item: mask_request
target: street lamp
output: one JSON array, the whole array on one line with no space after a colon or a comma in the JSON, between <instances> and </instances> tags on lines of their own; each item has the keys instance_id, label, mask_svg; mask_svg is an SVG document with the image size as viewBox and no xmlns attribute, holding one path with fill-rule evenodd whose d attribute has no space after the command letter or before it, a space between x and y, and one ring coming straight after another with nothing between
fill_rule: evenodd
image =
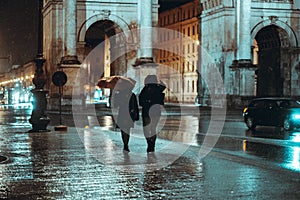
<instances>
[{"instance_id":1,"label":"street lamp","mask_svg":"<svg viewBox=\"0 0 300 200\"><path fill-rule=\"evenodd\" d=\"M31 92L33 93L34 97L34 103L32 112L31 117L29 121L32 125L32 129L28 131L31 132L45 132L50 131L46 129L48 124L51 120L46 116L45 112L47 105L46 95L48 91L43 89L44 86L46 82L46 78L44 74L43 67L44 64L46 60L43 56L43 42L42 38L43 34L43 20L42 16L43 0L38 0L38 35L38 50L36 58L35 57L34 61L36 65L36 68L33 80L32 80L35 87Z\"/></svg>"}]
</instances>

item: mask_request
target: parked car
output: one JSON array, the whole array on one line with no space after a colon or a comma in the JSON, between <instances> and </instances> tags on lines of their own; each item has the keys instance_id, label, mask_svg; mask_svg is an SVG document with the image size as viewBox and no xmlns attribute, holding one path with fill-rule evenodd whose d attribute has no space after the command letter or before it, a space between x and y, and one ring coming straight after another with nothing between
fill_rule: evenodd
<instances>
[{"instance_id":1,"label":"parked car","mask_svg":"<svg viewBox=\"0 0 300 200\"><path fill-rule=\"evenodd\" d=\"M258 98L251 101L249 105L244 108L243 113L244 121L249 129L255 129L257 125L266 126L273 126L282 127L285 131L290 130L296 127L300 127L300 102L290 98L279 98L272 97L268 98Z\"/></svg>"}]
</instances>

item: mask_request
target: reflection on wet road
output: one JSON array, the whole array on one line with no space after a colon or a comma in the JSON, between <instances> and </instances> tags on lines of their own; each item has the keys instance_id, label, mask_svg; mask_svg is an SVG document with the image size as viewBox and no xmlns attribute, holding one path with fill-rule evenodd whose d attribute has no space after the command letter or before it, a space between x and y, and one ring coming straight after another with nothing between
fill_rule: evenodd
<instances>
[{"instance_id":1,"label":"reflection on wet road","mask_svg":"<svg viewBox=\"0 0 300 200\"><path fill-rule=\"evenodd\" d=\"M210 119L208 115L199 116L187 115L182 116L178 115L166 115L160 127L159 137L166 140L170 140L200 147L205 139L217 139L217 143L214 145L215 150L220 150L241 156L246 157L254 156L262 161L287 169L300 172L300 132L295 131L291 132L283 132L278 128L258 127L256 131L251 131L247 129L242 119L240 114L236 115L231 115L230 118L227 117L220 137L212 135L207 133L208 127L210 123ZM5 132L17 127L31 127L27 120L30 118L31 111L25 110L0 110L0 117L0 129ZM83 127L86 126L92 128L97 126L108 130L112 130L116 128L111 115L104 115L100 116L86 116L86 121L82 122ZM67 124L72 126L72 115L65 115L63 119ZM51 125L59 125L56 121L59 118L52 115ZM141 131L141 120L136 124Z\"/></svg>"},{"instance_id":2,"label":"reflection on wet road","mask_svg":"<svg viewBox=\"0 0 300 200\"><path fill-rule=\"evenodd\" d=\"M271 165L278 166L286 169L300 172L300 132L283 132L278 128L262 127L258 127L256 131L252 131L248 130L240 115L232 116L226 119L222 132L220 136L207 133L210 120L209 116L201 116L203 117L184 115L185 116L173 115L168 115L162 122L159 127L160 127L159 137L163 139L179 142L200 147L203 145L204 139L216 139L215 150L221 150L225 152L244 157L249 158L254 156L262 162L267 162ZM109 129L114 129L115 127L112 116L103 116L96 118L89 117L90 125L94 125ZM135 130L141 130L141 120L135 125L140 128Z\"/></svg>"}]
</instances>

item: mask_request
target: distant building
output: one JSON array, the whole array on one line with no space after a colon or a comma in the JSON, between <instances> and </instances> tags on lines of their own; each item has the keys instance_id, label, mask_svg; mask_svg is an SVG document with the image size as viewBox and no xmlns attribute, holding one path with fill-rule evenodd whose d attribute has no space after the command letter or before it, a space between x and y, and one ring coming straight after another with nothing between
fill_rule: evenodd
<instances>
[{"instance_id":1,"label":"distant building","mask_svg":"<svg viewBox=\"0 0 300 200\"><path fill-rule=\"evenodd\" d=\"M198 81L198 76L197 72L198 66L198 48L199 44L198 31L198 18L201 12L199 0L195 0L175 8L159 13L159 26L174 31L160 31L158 37L158 42L163 46L167 46L167 50L159 50L157 57L157 62L168 67L159 69L159 75L164 82L168 85L168 89L166 96L166 100L172 102L177 102L194 103L197 96Z\"/></svg>"},{"instance_id":2,"label":"distant building","mask_svg":"<svg viewBox=\"0 0 300 200\"><path fill-rule=\"evenodd\" d=\"M12 104L16 105L22 103L31 103L33 94L29 91L34 88L32 81L35 71L35 63L33 62L29 62L23 65L13 65L11 69L7 72L0 75L0 102L2 103L11 105Z\"/></svg>"}]
</instances>

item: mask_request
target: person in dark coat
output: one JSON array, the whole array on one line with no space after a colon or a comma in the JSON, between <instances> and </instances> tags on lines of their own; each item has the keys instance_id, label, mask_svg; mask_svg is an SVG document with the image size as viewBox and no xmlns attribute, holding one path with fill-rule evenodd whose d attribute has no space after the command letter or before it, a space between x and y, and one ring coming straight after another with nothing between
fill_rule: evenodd
<instances>
[{"instance_id":1,"label":"person in dark coat","mask_svg":"<svg viewBox=\"0 0 300 200\"><path fill-rule=\"evenodd\" d=\"M118 114L116 122L117 126L120 128L124 147L123 150L130 152L129 147L128 145L130 136L130 129L135 126L134 125L134 121L138 121L139 119L139 110L136 95L129 89L127 90L123 89L125 90L118 91L114 91L113 94L112 98L113 102L113 106L114 108L118 108Z\"/></svg>"},{"instance_id":2,"label":"person in dark coat","mask_svg":"<svg viewBox=\"0 0 300 200\"><path fill-rule=\"evenodd\" d=\"M161 106L164 105L164 94L163 92L166 87L165 86L162 82L159 85L156 75L148 75L145 79L145 85L141 92L139 96L139 104L142 108L142 112L143 128L145 139L146 137L148 147L147 148L147 152L154 152L155 148L155 144L157 135L157 131L156 131L158 123L160 119L161 113Z\"/></svg>"}]
</instances>

